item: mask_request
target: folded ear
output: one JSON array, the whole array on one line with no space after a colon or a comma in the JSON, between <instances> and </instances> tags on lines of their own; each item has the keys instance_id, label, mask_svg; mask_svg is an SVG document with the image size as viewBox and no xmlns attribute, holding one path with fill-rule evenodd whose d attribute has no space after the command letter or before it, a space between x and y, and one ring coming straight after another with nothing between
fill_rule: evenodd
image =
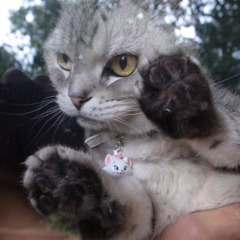
<instances>
[{"instance_id":1,"label":"folded ear","mask_svg":"<svg viewBox=\"0 0 240 240\"><path fill-rule=\"evenodd\" d=\"M69 7L69 5L76 6L76 7L80 7L85 5L86 6L91 6L92 8L96 8L97 5L98 7L98 0L57 0L59 4L60 4L62 9L65 9ZM86 7L85 8L86 10Z\"/></svg>"},{"instance_id":2,"label":"folded ear","mask_svg":"<svg viewBox=\"0 0 240 240\"><path fill-rule=\"evenodd\" d=\"M148 10L150 5L150 1L148 0L131 0L132 3L136 5L143 10L146 11Z\"/></svg>"},{"instance_id":3,"label":"folded ear","mask_svg":"<svg viewBox=\"0 0 240 240\"><path fill-rule=\"evenodd\" d=\"M109 153L105 158L105 165L107 165L112 161L112 157Z\"/></svg>"}]
</instances>

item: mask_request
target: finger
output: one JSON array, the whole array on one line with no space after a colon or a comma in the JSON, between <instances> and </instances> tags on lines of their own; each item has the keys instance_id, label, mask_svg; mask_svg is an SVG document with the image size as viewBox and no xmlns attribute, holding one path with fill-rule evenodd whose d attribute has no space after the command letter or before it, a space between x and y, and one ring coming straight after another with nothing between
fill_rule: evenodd
<instances>
[{"instance_id":1,"label":"finger","mask_svg":"<svg viewBox=\"0 0 240 240\"><path fill-rule=\"evenodd\" d=\"M235 240L240 239L240 203L239 203L217 209L190 214L181 218L174 223L170 226L158 237L154 240L187 240L185 239L192 240Z\"/></svg>"}]
</instances>

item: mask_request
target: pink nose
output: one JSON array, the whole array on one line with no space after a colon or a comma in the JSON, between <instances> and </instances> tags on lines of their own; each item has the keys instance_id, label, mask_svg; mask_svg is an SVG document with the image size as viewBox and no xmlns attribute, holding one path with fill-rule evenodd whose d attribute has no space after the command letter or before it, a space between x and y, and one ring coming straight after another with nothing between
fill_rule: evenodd
<instances>
[{"instance_id":1,"label":"pink nose","mask_svg":"<svg viewBox=\"0 0 240 240\"><path fill-rule=\"evenodd\" d=\"M79 110L83 104L83 103L87 101L88 99L83 98L79 97L70 97L71 100L74 106Z\"/></svg>"}]
</instances>

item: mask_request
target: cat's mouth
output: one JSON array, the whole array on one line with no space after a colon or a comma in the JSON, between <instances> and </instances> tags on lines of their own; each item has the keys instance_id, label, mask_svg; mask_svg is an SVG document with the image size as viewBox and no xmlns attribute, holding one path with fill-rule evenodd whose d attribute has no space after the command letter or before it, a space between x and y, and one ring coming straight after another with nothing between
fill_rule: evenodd
<instances>
[{"instance_id":1,"label":"cat's mouth","mask_svg":"<svg viewBox=\"0 0 240 240\"><path fill-rule=\"evenodd\" d=\"M87 101L83 102L79 109L76 108L72 102L73 101L78 101L78 99L71 100L68 95L68 91L66 90L60 93L57 98L57 101L62 111L71 117L75 118L80 125L85 128L94 130L101 131L109 130L113 132L119 132L127 134L142 134L153 130L154 127L153 124L148 121L143 113L140 108L135 98L126 96L122 96L119 98L114 97L110 98L100 97L93 97Z\"/></svg>"}]
</instances>

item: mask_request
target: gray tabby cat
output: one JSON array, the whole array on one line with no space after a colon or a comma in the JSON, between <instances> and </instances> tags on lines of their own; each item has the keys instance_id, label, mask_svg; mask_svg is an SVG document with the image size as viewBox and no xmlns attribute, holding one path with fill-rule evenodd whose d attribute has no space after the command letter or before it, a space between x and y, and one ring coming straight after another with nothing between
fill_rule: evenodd
<instances>
[{"instance_id":1,"label":"gray tabby cat","mask_svg":"<svg viewBox=\"0 0 240 240\"><path fill-rule=\"evenodd\" d=\"M49 146L40 150L26 160L27 169L24 178L24 185L29 191L29 198L36 210L45 215L59 213L67 216L78 225L83 239L139 240L144 239L152 239L179 217L195 211L210 209L240 201L240 176L235 173L240 163L240 101L238 97L212 83L199 65L186 50L177 44L173 33L162 26L144 10L130 1L124 1L117 7L109 7L89 1L68 1L62 4L62 11L57 25L45 45L46 60L52 82L58 93L57 101L62 111L71 116L76 118L78 123L86 129L86 138L87 152L76 151L62 146ZM116 177L103 170L106 154L112 154L116 146L120 156L130 158L132 162L132 173Z\"/></svg>"}]
</instances>

